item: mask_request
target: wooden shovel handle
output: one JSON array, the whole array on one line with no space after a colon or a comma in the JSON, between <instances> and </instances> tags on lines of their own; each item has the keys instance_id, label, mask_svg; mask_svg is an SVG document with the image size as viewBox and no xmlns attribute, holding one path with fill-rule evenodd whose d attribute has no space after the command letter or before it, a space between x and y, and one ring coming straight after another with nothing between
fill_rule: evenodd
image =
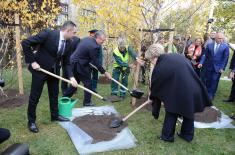
<instances>
[{"instance_id":1,"label":"wooden shovel handle","mask_svg":"<svg viewBox=\"0 0 235 155\"><path fill-rule=\"evenodd\" d=\"M129 89L119 82L113 78L110 79L113 81L125 89L125 90L130 91ZM98 68L92 64L90 63L89 63L94 69L98 70Z\"/></svg>"},{"instance_id":2,"label":"wooden shovel handle","mask_svg":"<svg viewBox=\"0 0 235 155\"><path fill-rule=\"evenodd\" d=\"M54 77L61 80L66 82L70 84L71 84L73 83L69 80L57 75L50 72L41 68L40 68L37 70L44 72L44 73ZM86 91L99 98L103 100L104 98L98 94L94 92L87 88L83 87L83 86L78 84L77 87L78 87Z\"/></svg>"},{"instance_id":3,"label":"wooden shovel handle","mask_svg":"<svg viewBox=\"0 0 235 155\"><path fill-rule=\"evenodd\" d=\"M146 105L149 104L149 101L147 101L145 102L133 111L125 117L121 120L124 121L125 121L134 114Z\"/></svg>"}]
</instances>

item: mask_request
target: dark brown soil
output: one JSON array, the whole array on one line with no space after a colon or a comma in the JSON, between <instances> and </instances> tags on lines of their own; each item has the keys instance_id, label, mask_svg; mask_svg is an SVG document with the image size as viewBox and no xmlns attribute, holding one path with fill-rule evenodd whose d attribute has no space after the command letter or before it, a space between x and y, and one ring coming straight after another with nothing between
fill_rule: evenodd
<instances>
[{"instance_id":1,"label":"dark brown soil","mask_svg":"<svg viewBox=\"0 0 235 155\"><path fill-rule=\"evenodd\" d=\"M147 101L148 98L145 96L141 97L143 98L137 99L136 98L136 102L135 107L138 107L146 101ZM152 111L152 105L150 104L148 104L141 109L147 109L148 111Z\"/></svg>"},{"instance_id":2,"label":"dark brown soil","mask_svg":"<svg viewBox=\"0 0 235 155\"><path fill-rule=\"evenodd\" d=\"M116 128L111 128L109 127L112 120L116 119L120 119L113 115L84 115L86 116L76 118L73 120L73 124L74 123L77 125L84 131L94 139L92 143L94 144L95 143L103 141L108 141L113 139L121 130L127 126L126 122L125 124L124 122L120 127Z\"/></svg>"},{"instance_id":3,"label":"dark brown soil","mask_svg":"<svg viewBox=\"0 0 235 155\"><path fill-rule=\"evenodd\" d=\"M221 117L221 112L211 107L205 107L204 111L199 113L195 113L194 116L194 120L198 122L209 123L215 122L219 120Z\"/></svg>"},{"instance_id":4,"label":"dark brown soil","mask_svg":"<svg viewBox=\"0 0 235 155\"><path fill-rule=\"evenodd\" d=\"M8 89L10 90L5 90L4 93L8 96L6 96L1 93L0 94L0 108L9 108L18 107L23 105L27 103L28 101L28 95L20 95L18 91L19 90L12 89Z\"/></svg>"},{"instance_id":5,"label":"dark brown soil","mask_svg":"<svg viewBox=\"0 0 235 155\"><path fill-rule=\"evenodd\" d=\"M109 80L105 77L103 76L99 76L98 83L103 84L111 84L111 80Z\"/></svg>"},{"instance_id":6,"label":"dark brown soil","mask_svg":"<svg viewBox=\"0 0 235 155\"><path fill-rule=\"evenodd\" d=\"M112 96L108 96L107 99L108 100L112 102L120 102L121 100L121 98L116 95L110 95Z\"/></svg>"}]
</instances>

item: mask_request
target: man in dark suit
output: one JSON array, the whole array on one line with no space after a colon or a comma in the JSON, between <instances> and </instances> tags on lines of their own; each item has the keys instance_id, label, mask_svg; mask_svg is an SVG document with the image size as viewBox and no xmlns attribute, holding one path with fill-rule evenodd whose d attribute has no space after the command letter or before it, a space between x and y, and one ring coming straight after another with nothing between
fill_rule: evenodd
<instances>
[{"instance_id":1,"label":"man in dark suit","mask_svg":"<svg viewBox=\"0 0 235 155\"><path fill-rule=\"evenodd\" d=\"M91 72L92 67L91 69L90 63L97 67L100 73L105 75L107 78L111 79L111 77L110 73L106 72L102 66L102 65L99 60L100 49L102 44L103 44L106 39L105 33L101 31L97 31L94 36L95 37L87 37L83 39L82 40L78 45L75 52L71 55L70 60L72 67L73 72L75 77L78 82L78 84L81 80L85 87L91 90L92 89ZM91 94L85 91L84 92L84 96L83 105L86 106L94 106L94 103L91 102ZM71 85L66 92L65 96L70 97L75 93L74 89Z\"/></svg>"},{"instance_id":2,"label":"man in dark suit","mask_svg":"<svg viewBox=\"0 0 235 155\"><path fill-rule=\"evenodd\" d=\"M225 43L224 42L224 35L221 33L217 33L216 35L215 42L213 42L207 45L204 55L202 57L198 66L200 69L202 66L206 68L205 78L205 83L207 90L209 96L211 100L213 99L217 90L218 85L221 74L223 73L227 64L229 56L229 48L227 44Z\"/></svg>"},{"instance_id":3,"label":"man in dark suit","mask_svg":"<svg viewBox=\"0 0 235 155\"><path fill-rule=\"evenodd\" d=\"M91 78L92 80L92 91L96 92L97 94L97 85L99 76L98 71L94 68L92 68ZM101 66L103 63L103 49L102 45L100 49L99 59ZM88 30L89 34L90 37L94 37L96 32L98 31L97 29L93 29L89 31Z\"/></svg>"},{"instance_id":4,"label":"man in dark suit","mask_svg":"<svg viewBox=\"0 0 235 155\"><path fill-rule=\"evenodd\" d=\"M228 103L230 102L234 102L235 100L235 84L234 80L235 68L235 49L232 50L234 51L231 61L230 66L231 72L230 73L230 77L232 80L232 86L230 94L228 99L223 101L225 102L229 102ZM235 116L234 117L235 119Z\"/></svg>"},{"instance_id":5,"label":"man in dark suit","mask_svg":"<svg viewBox=\"0 0 235 155\"><path fill-rule=\"evenodd\" d=\"M27 115L28 113L28 127L30 131L36 133L39 131L37 126L35 122L36 120L36 108L43 89L44 83L47 82L48 90L50 105L51 117L51 121L70 121L63 117L58 115L58 102L59 84L59 80L46 74L37 70L40 68L42 68L58 75L59 75L60 71L61 61L61 57L66 55L68 51L70 45L68 40L72 38L76 30L76 25L70 21L66 21L63 25L60 31L58 30L45 30L41 32L34 36L32 36L22 41L22 46L25 57L25 60L28 65L28 68L32 74L31 93L30 91L28 110ZM76 86L77 82L73 76L70 66L69 58L63 58L63 64L66 64L66 68L67 68L70 79L73 85ZM31 48L39 45L40 46L39 50L35 53L32 52Z\"/></svg>"},{"instance_id":6,"label":"man in dark suit","mask_svg":"<svg viewBox=\"0 0 235 155\"><path fill-rule=\"evenodd\" d=\"M75 51L77 46L80 41L80 38L76 36L74 36L71 40L69 49L67 53L65 53L67 54L62 56L62 73L63 78L69 79L67 78L69 78L68 75L69 73L67 72L69 72L67 68L65 63L63 63L65 61L66 61L67 58L71 58L70 57L74 51ZM68 83L63 81L61 81L61 86L62 94L64 95L68 87Z\"/></svg>"}]
</instances>

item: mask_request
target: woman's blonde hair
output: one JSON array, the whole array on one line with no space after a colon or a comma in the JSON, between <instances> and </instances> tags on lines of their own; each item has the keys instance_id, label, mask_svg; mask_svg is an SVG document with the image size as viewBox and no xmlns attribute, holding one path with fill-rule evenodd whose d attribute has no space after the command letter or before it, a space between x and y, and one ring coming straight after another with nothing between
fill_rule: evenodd
<instances>
[{"instance_id":1,"label":"woman's blonde hair","mask_svg":"<svg viewBox=\"0 0 235 155\"><path fill-rule=\"evenodd\" d=\"M145 58L149 60L160 56L160 55L164 54L164 48L161 44L157 43L153 44L148 48L148 49L145 54Z\"/></svg>"}]
</instances>

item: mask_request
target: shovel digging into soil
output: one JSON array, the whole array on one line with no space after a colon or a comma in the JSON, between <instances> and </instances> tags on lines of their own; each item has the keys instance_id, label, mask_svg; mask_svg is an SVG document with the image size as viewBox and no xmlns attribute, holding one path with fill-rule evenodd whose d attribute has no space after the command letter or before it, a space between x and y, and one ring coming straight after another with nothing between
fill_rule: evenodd
<instances>
[{"instance_id":1,"label":"shovel digging into soil","mask_svg":"<svg viewBox=\"0 0 235 155\"><path fill-rule=\"evenodd\" d=\"M57 75L50 72L41 68L39 68L38 71L40 71L44 73L54 77L63 81L67 82L67 83L71 84L73 83L69 80ZM83 87L83 86L78 84L77 87L78 87L88 92L104 101L106 101L111 102L109 100L96 93L89 89L85 87Z\"/></svg>"},{"instance_id":2,"label":"shovel digging into soil","mask_svg":"<svg viewBox=\"0 0 235 155\"><path fill-rule=\"evenodd\" d=\"M139 99L143 96L144 92L140 90L135 89L131 91L132 90L130 90L122 84L113 78L111 78L112 81L119 85L123 88L130 93L131 96L136 98ZM97 67L90 63L89 62L90 66L91 66L95 69L98 70Z\"/></svg>"},{"instance_id":3,"label":"shovel digging into soil","mask_svg":"<svg viewBox=\"0 0 235 155\"><path fill-rule=\"evenodd\" d=\"M145 102L133 111L127 115L127 116L122 119L115 119L111 121L110 128L117 128L123 124L123 122L128 121L126 120L130 117L146 105L149 104L149 101L147 101Z\"/></svg>"}]
</instances>

